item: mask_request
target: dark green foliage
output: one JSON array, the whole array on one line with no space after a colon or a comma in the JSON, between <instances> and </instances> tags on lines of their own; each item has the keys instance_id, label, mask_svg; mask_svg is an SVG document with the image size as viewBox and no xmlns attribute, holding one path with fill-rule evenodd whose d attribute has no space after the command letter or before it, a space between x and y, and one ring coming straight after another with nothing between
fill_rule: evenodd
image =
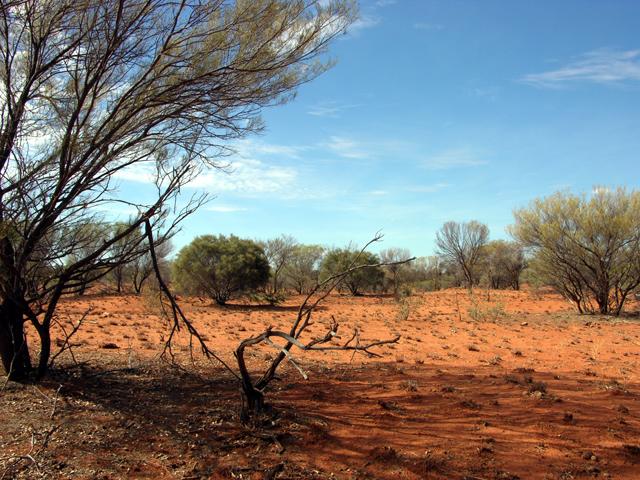
<instances>
[{"instance_id":1,"label":"dark green foliage","mask_svg":"<svg viewBox=\"0 0 640 480\"><path fill-rule=\"evenodd\" d=\"M320 277L321 281L331 276L347 270L353 267L365 265L375 265L380 263L379 257L373 253L367 252L360 252L349 249L335 249L328 252L322 262L320 272ZM345 277L340 286L347 289L353 295L359 295L366 291L374 291L383 285L385 274L381 267L377 266L360 268L354 271Z\"/></svg>"},{"instance_id":2,"label":"dark green foliage","mask_svg":"<svg viewBox=\"0 0 640 480\"><path fill-rule=\"evenodd\" d=\"M188 294L208 296L222 306L230 299L242 294L250 292L265 285L269 279L269 264L262 248L254 241L239 238L233 235L228 237L224 236L205 235L197 237L180 251L173 265L173 277L178 289Z\"/></svg>"}]
</instances>

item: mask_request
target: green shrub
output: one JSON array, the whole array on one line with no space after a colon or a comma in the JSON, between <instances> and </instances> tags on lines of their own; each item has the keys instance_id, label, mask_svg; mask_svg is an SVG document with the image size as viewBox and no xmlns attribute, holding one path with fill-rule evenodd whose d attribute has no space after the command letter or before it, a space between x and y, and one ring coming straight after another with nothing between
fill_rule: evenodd
<instances>
[{"instance_id":1,"label":"green shrub","mask_svg":"<svg viewBox=\"0 0 640 480\"><path fill-rule=\"evenodd\" d=\"M230 299L236 296L250 292L264 286L269 279L270 268L263 250L257 243L250 240L242 239L232 235L228 237L220 236L205 235L197 237L180 251L173 265L173 277L178 289L188 294L208 296L222 306Z\"/></svg>"},{"instance_id":2,"label":"green shrub","mask_svg":"<svg viewBox=\"0 0 640 480\"><path fill-rule=\"evenodd\" d=\"M344 272L355 266L373 265L381 263L379 257L373 253L367 252L360 253L350 249L334 249L327 253L322 262L320 270L320 277L321 281L339 273ZM385 276L385 274L381 267L377 266L359 268L345 276L341 283L341 287L347 288L352 295L359 295L366 291L373 291L382 286Z\"/></svg>"}]
</instances>

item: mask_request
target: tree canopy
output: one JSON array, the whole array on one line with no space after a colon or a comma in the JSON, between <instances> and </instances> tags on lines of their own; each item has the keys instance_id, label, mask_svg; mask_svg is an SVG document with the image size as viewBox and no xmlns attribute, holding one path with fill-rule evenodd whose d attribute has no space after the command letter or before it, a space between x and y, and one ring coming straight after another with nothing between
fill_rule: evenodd
<instances>
[{"instance_id":1,"label":"tree canopy","mask_svg":"<svg viewBox=\"0 0 640 480\"><path fill-rule=\"evenodd\" d=\"M196 195L189 201L176 202L180 190L207 168L220 166L220 157L230 153L229 141L261 130L261 109L291 100L298 86L315 78L333 63L319 59L328 44L354 20L356 12L352 1L288 0L183 1L153 0L19 0L3 3L0 13L0 271L0 355L4 369L15 379L27 377L32 368L23 322L30 321L41 343L37 374L46 372L50 351L50 327L60 297L149 251L141 226L149 221L161 241L171 236L182 219L202 204L206 197ZM125 208L134 214L125 229L101 233L90 250L78 226L101 222L102 213ZM141 178L154 187L155 196L141 200L140 196L125 197L117 187L116 178ZM129 238L125 249L114 248L124 237Z\"/></svg>"},{"instance_id":2,"label":"tree canopy","mask_svg":"<svg viewBox=\"0 0 640 480\"><path fill-rule=\"evenodd\" d=\"M208 296L222 306L230 299L238 295L262 287L268 282L270 273L269 263L261 246L253 241L239 238L233 235L226 237L222 235L218 236L204 235L195 238L191 243L180 250L173 264L173 278L178 289L189 294Z\"/></svg>"},{"instance_id":3,"label":"tree canopy","mask_svg":"<svg viewBox=\"0 0 640 480\"><path fill-rule=\"evenodd\" d=\"M619 188L615 190L597 189L589 196L560 192L548 197L534 200L529 206L514 211L515 223L510 230L513 236L530 250L534 258L532 266L544 279L566 297L574 302L580 312L620 313L627 297L640 283L640 192Z\"/></svg>"},{"instance_id":4,"label":"tree canopy","mask_svg":"<svg viewBox=\"0 0 640 480\"><path fill-rule=\"evenodd\" d=\"M487 226L479 222L473 220L465 223L460 223L451 221L444 224L441 229L436 235L436 242L438 253L446 259L451 261L458 265L462 272L466 281L468 288L472 288L477 279L477 273L476 268L481 259L482 249L488 241L489 234L489 230Z\"/></svg>"},{"instance_id":5,"label":"tree canopy","mask_svg":"<svg viewBox=\"0 0 640 480\"><path fill-rule=\"evenodd\" d=\"M381 267L375 266L381 262L378 256L370 252L365 251L361 252L348 248L342 249L333 249L326 254L322 262L320 272L320 280L323 280L339 273L347 271L353 267L368 265L372 266L358 269L345 275L341 281L340 286L345 287L353 295L359 295L368 290L373 290L382 285L385 275Z\"/></svg>"}]
</instances>

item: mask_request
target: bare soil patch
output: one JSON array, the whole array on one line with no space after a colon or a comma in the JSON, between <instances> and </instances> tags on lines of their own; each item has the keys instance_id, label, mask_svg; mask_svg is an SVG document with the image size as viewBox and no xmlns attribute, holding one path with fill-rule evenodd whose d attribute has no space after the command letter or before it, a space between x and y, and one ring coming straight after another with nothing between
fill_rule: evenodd
<instances>
[{"instance_id":1,"label":"bare soil patch","mask_svg":"<svg viewBox=\"0 0 640 480\"><path fill-rule=\"evenodd\" d=\"M258 479L310 478L507 479L639 478L640 466L640 319L632 313L618 319L576 315L564 300L548 292L496 292L476 291L472 298L463 289L411 296L400 303L390 297L350 297L335 295L317 313L311 335L322 335L332 314L341 322L344 336L352 326L361 328L366 339L403 335L399 344L385 347L382 361L341 351L297 355L298 362L310 374L307 382L286 362L267 396L275 411L249 427L239 423L239 386L230 374L189 354L188 340L182 337L175 351L181 368L157 359L168 329L143 297L96 295L64 300L60 320L75 321L91 307L86 323L73 341L77 366L66 352L58 369L40 386L8 383L0 395L0 473L4 478L155 479L231 478ZM238 304L221 308L201 299L182 299L188 313L215 351L232 363L232 351L241 339L262 332L267 325L285 329L295 315L296 297L278 308ZM277 351L262 346L248 355L252 368L262 368Z\"/></svg>"}]
</instances>

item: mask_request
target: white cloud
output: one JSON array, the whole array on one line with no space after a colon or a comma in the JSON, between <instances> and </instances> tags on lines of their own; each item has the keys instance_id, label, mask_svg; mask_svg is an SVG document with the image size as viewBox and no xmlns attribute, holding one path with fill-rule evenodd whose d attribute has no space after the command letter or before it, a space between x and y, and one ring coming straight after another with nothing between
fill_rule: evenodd
<instances>
[{"instance_id":1,"label":"white cloud","mask_svg":"<svg viewBox=\"0 0 640 480\"><path fill-rule=\"evenodd\" d=\"M328 143L322 145L324 146L334 153L344 158L359 159L367 158L371 155L363 148L361 144L349 138L337 136L331 136Z\"/></svg>"},{"instance_id":2,"label":"white cloud","mask_svg":"<svg viewBox=\"0 0 640 480\"><path fill-rule=\"evenodd\" d=\"M397 2L397 0L377 0L375 5L378 7L384 7L396 4Z\"/></svg>"},{"instance_id":3,"label":"white cloud","mask_svg":"<svg viewBox=\"0 0 640 480\"><path fill-rule=\"evenodd\" d=\"M358 107L361 105L357 104L342 104L338 102L334 101L330 101L326 102L322 102L312 106L310 108L307 112L309 115L316 116L326 117L337 118L342 111Z\"/></svg>"},{"instance_id":4,"label":"white cloud","mask_svg":"<svg viewBox=\"0 0 640 480\"><path fill-rule=\"evenodd\" d=\"M148 162L141 162L135 163L117 171L114 175L115 178L128 181L142 183L147 183L151 184L155 182L157 170L156 172L155 162L150 161Z\"/></svg>"},{"instance_id":5,"label":"white cloud","mask_svg":"<svg viewBox=\"0 0 640 480\"><path fill-rule=\"evenodd\" d=\"M294 159L299 159L302 153L310 148L305 146L285 145L273 144L262 142L258 140L248 139L244 139L235 143L232 148L240 158L252 158L263 155L289 158Z\"/></svg>"},{"instance_id":6,"label":"white cloud","mask_svg":"<svg viewBox=\"0 0 640 480\"><path fill-rule=\"evenodd\" d=\"M428 158L424 162L424 166L429 169L436 170L440 170L463 167L473 167L487 164L488 162L478 157L478 153L466 148L462 148L458 149L452 149L441 152Z\"/></svg>"},{"instance_id":7,"label":"white cloud","mask_svg":"<svg viewBox=\"0 0 640 480\"><path fill-rule=\"evenodd\" d=\"M363 30L375 27L381 23L381 21L379 18L365 15L359 18L348 27L347 32L352 35L355 36L359 35Z\"/></svg>"},{"instance_id":8,"label":"white cloud","mask_svg":"<svg viewBox=\"0 0 640 480\"><path fill-rule=\"evenodd\" d=\"M116 218L131 217L136 216L140 214L140 209L122 202L114 201L109 202L101 203L91 207L92 209L107 215L108 217L112 218Z\"/></svg>"},{"instance_id":9,"label":"white cloud","mask_svg":"<svg viewBox=\"0 0 640 480\"><path fill-rule=\"evenodd\" d=\"M369 192L369 195L376 196L384 196L388 194L389 192L385 190L374 190Z\"/></svg>"},{"instance_id":10,"label":"white cloud","mask_svg":"<svg viewBox=\"0 0 640 480\"><path fill-rule=\"evenodd\" d=\"M241 207L225 204L216 204L207 207L206 210L209 211L219 213L230 213L246 211L249 209Z\"/></svg>"},{"instance_id":11,"label":"white cloud","mask_svg":"<svg viewBox=\"0 0 640 480\"><path fill-rule=\"evenodd\" d=\"M203 173L189 183L188 187L208 190L214 192L233 192L245 195L285 192L294 186L297 176L297 171L291 167L273 166L267 165L257 159L244 159L233 161L229 172L217 170L211 170Z\"/></svg>"},{"instance_id":12,"label":"white cloud","mask_svg":"<svg viewBox=\"0 0 640 480\"><path fill-rule=\"evenodd\" d=\"M545 72L526 75L519 80L525 83L538 87L549 88L559 88L570 83L587 82L601 84L620 84L640 81L640 50L634 50L620 51L608 49L598 49L584 54L561 68Z\"/></svg>"}]
</instances>

